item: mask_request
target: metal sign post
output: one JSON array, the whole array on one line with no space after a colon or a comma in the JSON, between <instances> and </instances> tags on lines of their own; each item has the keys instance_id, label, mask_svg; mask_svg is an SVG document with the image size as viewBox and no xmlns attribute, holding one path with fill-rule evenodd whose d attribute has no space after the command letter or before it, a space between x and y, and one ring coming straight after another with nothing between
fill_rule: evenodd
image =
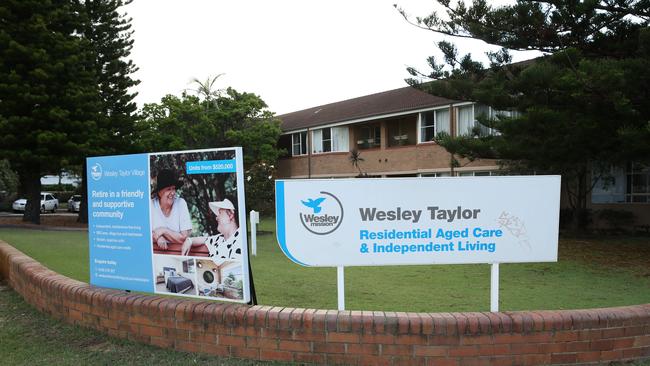
<instances>
[{"instance_id":1,"label":"metal sign post","mask_svg":"<svg viewBox=\"0 0 650 366\"><path fill-rule=\"evenodd\" d=\"M491 294L490 299L491 297L490 306L491 312L499 312L499 263L491 263Z\"/></svg>"},{"instance_id":2,"label":"metal sign post","mask_svg":"<svg viewBox=\"0 0 650 366\"><path fill-rule=\"evenodd\" d=\"M345 296L344 273L344 267L342 266L338 266L337 269L337 284L338 306L338 311L345 310Z\"/></svg>"},{"instance_id":3,"label":"metal sign post","mask_svg":"<svg viewBox=\"0 0 650 366\"><path fill-rule=\"evenodd\" d=\"M259 212L252 210L251 210L249 215L249 219L251 224L251 238L252 256L256 256L257 249L256 236L257 225L259 222Z\"/></svg>"}]
</instances>

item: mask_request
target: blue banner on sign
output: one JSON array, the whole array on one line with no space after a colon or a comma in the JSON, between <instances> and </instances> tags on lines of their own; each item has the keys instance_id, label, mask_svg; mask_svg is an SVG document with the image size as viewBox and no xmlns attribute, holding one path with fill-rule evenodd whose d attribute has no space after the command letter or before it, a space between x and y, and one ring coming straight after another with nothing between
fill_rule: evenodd
<instances>
[{"instance_id":1,"label":"blue banner on sign","mask_svg":"<svg viewBox=\"0 0 650 366\"><path fill-rule=\"evenodd\" d=\"M90 251L90 283L98 286L139 291L154 292L154 285L152 275L151 231L149 221L149 185L148 154L87 158L89 231Z\"/></svg>"},{"instance_id":2,"label":"blue banner on sign","mask_svg":"<svg viewBox=\"0 0 650 366\"><path fill-rule=\"evenodd\" d=\"M232 173L236 172L236 160L220 160L200 161L186 162L186 174L199 174L222 173Z\"/></svg>"}]
</instances>

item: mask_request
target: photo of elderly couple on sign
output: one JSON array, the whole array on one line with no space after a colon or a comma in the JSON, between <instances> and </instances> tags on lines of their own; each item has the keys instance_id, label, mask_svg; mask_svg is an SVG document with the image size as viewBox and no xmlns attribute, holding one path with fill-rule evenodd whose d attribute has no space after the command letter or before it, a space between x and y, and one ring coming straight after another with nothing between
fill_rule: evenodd
<instances>
[{"instance_id":1,"label":"photo of elderly couple on sign","mask_svg":"<svg viewBox=\"0 0 650 366\"><path fill-rule=\"evenodd\" d=\"M153 156L151 161L152 181L150 206L153 250L155 254L200 257L209 257L216 263L227 261L240 261L242 254L242 243L238 217L235 173L184 174L184 162L194 159L201 160L211 159L222 160L229 156L185 156L207 154L205 153L189 153L187 154L165 155Z\"/></svg>"}]
</instances>

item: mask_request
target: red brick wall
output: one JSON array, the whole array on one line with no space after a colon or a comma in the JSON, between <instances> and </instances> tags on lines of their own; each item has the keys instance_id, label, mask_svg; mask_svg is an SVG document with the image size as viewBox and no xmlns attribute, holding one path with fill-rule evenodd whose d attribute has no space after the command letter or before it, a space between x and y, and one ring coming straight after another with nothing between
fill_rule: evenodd
<instances>
[{"instance_id":1,"label":"red brick wall","mask_svg":"<svg viewBox=\"0 0 650 366\"><path fill-rule=\"evenodd\" d=\"M193 301L130 293L95 287L57 274L0 240L0 275L32 305L56 318L102 331L114 336L178 350L252 359L338 364L367 365L535 365L605 363L612 360L630 360L650 357L650 304L614 308L558 311L447 313L417 313L321 310L230 304L208 301Z\"/></svg>"},{"instance_id":2,"label":"red brick wall","mask_svg":"<svg viewBox=\"0 0 650 366\"><path fill-rule=\"evenodd\" d=\"M360 164L362 171L372 175L416 173L422 171L441 170L449 172L450 156L445 149L434 143L422 143L422 144L394 147L383 149L379 148L360 150L363 160ZM312 154L311 158L304 156L280 159L278 163L278 176L283 178L300 177L307 177L309 172L308 165L311 161L311 177L322 177L346 175L351 177L356 176L359 172L349 161L350 152L338 152L336 153ZM483 167L487 167L491 170L496 168L496 161L489 159L478 159L472 162L461 158L461 166L475 170L479 170Z\"/></svg>"}]
</instances>

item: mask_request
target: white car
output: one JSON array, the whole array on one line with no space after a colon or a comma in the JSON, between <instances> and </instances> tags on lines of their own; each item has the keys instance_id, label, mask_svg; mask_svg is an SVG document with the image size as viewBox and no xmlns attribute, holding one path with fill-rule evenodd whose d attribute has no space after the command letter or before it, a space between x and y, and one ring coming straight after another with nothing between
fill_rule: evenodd
<instances>
[{"instance_id":1,"label":"white car","mask_svg":"<svg viewBox=\"0 0 650 366\"><path fill-rule=\"evenodd\" d=\"M58 199L54 197L53 193L45 192L41 192L40 208L41 212L50 211L54 213L57 210L59 203ZM13 202L12 209L15 211L25 211L25 207L28 199L21 198Z\"/></svg>"},{"instance_id":2,"label":"white car","mask_svg":"<svg viewBox=\"0 0 650 366\"><path fill-rule=\"evenodd\" d=\"M73 212L79 212L80 210L81 199L81 195L72 195L68 201L68 211Z\"/></svg>"}]
</instances>

